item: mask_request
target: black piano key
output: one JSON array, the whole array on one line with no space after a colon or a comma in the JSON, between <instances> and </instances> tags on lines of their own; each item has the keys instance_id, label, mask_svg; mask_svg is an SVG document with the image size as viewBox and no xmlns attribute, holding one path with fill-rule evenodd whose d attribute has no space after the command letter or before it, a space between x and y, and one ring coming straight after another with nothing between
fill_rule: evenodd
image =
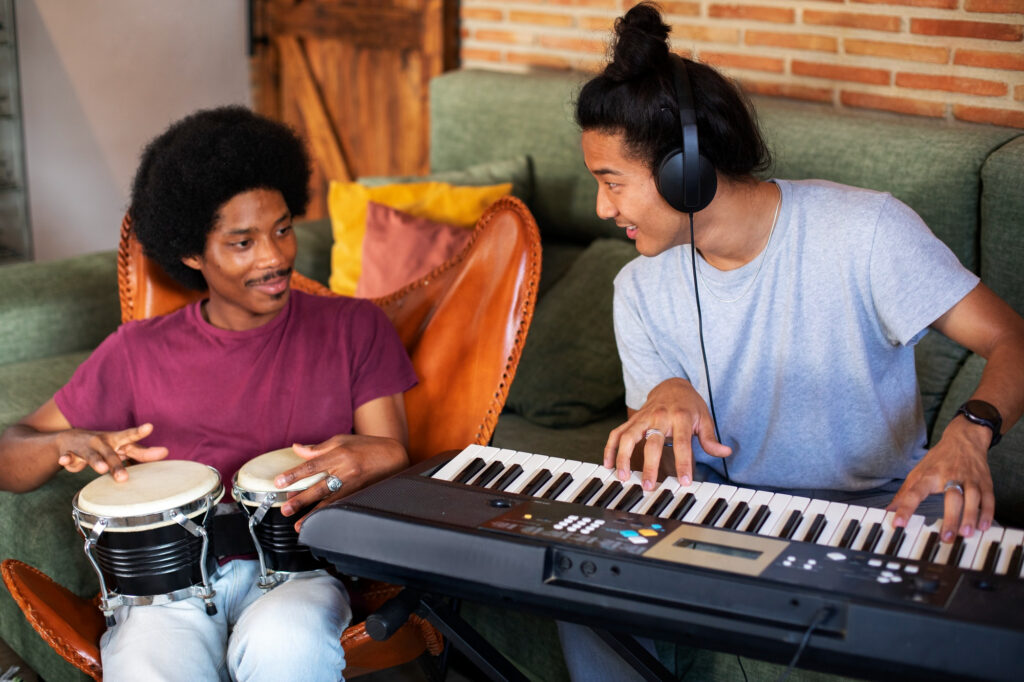
<instances>
[{"instance_id":1,"label":"black piano key","mask_svg":"<svg viewBox=\"0 0 1024 682\"><path fill-rule=\"evenodd\" d=\"M785 539L790 539L798 526L802 519L802 513L798 510L793 510L790 514L782 528L778 537Z\"/></svg>"},{"instance_id":2,"label":"black piano key","mask_svg":"<svg viewBox=\"0 0 1024 682\"><path fill-rule=\"evenodd\" d=\"M1024 562L1024 547L1021 545L1017 545L1011 553L1007 574L1013 577L1017 577L1021 574L1022 565Z\"/></svg>"},{"instance_id":3,"label":"black piano key","mask_svg":"<svg viewBox=\"0 0 1024 682\"><path fill-rule=\"evenodd\" d=\"M860 523L855 519L851 519L841 538L839 545L840 548L849 549L860 528Z\"/></svg>"},{"instance_id":4,"label":"black piano key","mask_svg":"<svg viewBox=\"0 0 1024 682\"><path fill-rule=\"evenodd\" d=\"M884 553L889 556L896 556L900 549L904 541L906 536L904 527L896 527Z\"/></svg>"},{"instance_id":5,"label":"black piano key","mask_svg":"<svg viewBox=\"0 0 1024 682\"><path fill-rule=\"evenodd\" d=\"M542 497L542 499L555 499L574 481L573 477L567 472L563 472L555 481Z\"/></svg>"},{"instance_id":6,"label":"black piano key","mask_svg":"<svg viewBox=\"0 0 1024 682\"><path fill-rule=\"evenodd\" d=\"M505 468L505 464L499 461L495 461L490 464L469 484L478 487L485 487L499 475Z\"/></svg>"},{"instance_id":7,"label":"black piano key","mask_svg":"<svg viewBox=\"0 0 1024 682\"><path fill-rule=\"evenodd\" d=\"M494 490L503 491L520 475L522 474L523 470L519 464L515 464L506 471L497 481L493 487Z\"/></svg>"},{"instance_id":8,"label":"black piano key","mask_svg":"<svg viewBox=\"0 0 1024 682\"><path fill-rule=\"evenodd\" d=\"M764 524L770 514L770 509L767 504L762 504L756 511L749 524L744 530L744 532L751 533L757 533Z\"/></svg>"},{"instance_id":9,"label":"black piano key","mask_svg":"<svg viewBox=\"0 0 1024 682\"><path fill-rule=\"evenodd\" d=\"M663 490L655 499L645 513L649 515L656 516L660 514L671 502L674 498L673 494L668 490Z\"/></svg>"},{"instance_id":10,"label":"black piano key","mask_svg":"<svg viewBox=\"0 0 1024 682\"><path fill-rule=\"evenodd\" d=\"M804 542L816 543L824 529L827 521L825 515L819 512L810 525L803 539Z\"/></svg>"},{"instance_id":11,"label":"black piano key","mask_svg":"<svg viewBox=\"0 0 1024 682\"><path fill-rule=\"evenodd\" d=\"M642 486L638 484L634 484L628 489L619 502L615 505L614 509L618 511L628 511L632 509L643 496L644 492Z\"/></svg>"},{"instance_id":12,"label":"black piano key","mask_svg":"<svg viewBox=\"0 0 1024 682\"><path fill-rule=\"evenodd\" d=\"M993 573L994 571L1000 555L1000 543L997 541L992 541L989 545L986 553L984 562L981 571L988 573Z\"/></svg>"},{"instance_id":13,"label":"black piano key","mask_svg":"<svg viewBox=\"0 0 1024 682\"><path fill-rule=\"evenodd\" d=\"M931 564L934 560L939 548L939 533L936 531L931 531L928 537L920 559Z\"/></svg>"},{"instance_id":14,"label":"black piano key","mask_svg":"<svg viewBox=\"0 0 1024 682\"><path fill-rule=\"evenodd\" d=\"M965 549L963 536L957 535L954 541L947 561L947 565L952 566L958 565L962 558Z\"/></svg>"},{"instance_id":15,"label":"black piano key","mask_svg":"<svg viewBox=\"0 0 1024 682\"><path fill-rule=\"evenodd\" d=\"M669 514L669 518L677 520L681 520L684 515L692 508L696 501L696 499L693 493L686 493L679 502Z\"/></svg>"},{"instance_id":16,"label":"black piano key","mask_svg":"<svg viewBox=\"0 0 1024 682\"><path fill-rule=\"evenodd\" d=\"M544 469L537 472L520 492L520 494L531 496L535 495L537 491L541 489L546 482L552 478L552 472L546 469Z\"/></svg>"},{"instance_id":17,"label":"black piano key","mask_svg":"<svg viewBox=\"0 0 1024 682\"><path fill-rule=\"evenodd\" d=\"M728 529L736 529L743 519L747 514L749 510L749 505L745 502L740 502L733 511L725 522L724 527Z\"/></svg>"},{"instance_id":18,"label":"black piano key","mask_svg":"<svg viewBox=\"0 0 1024 682\"><path fill-rule=\"evenodd\" d=\"M622 491L624 486L620 481L612 481L597 499L592 506L607 508L610 504Z\"/></svg>"},{"instance_id":19,"label":"black piano key","mask_svg":"<svg viewBox=\"0 0 1024 682\"><path fill-rule=\"evenodd\" d=\"M594 477L587 482L572 501L573 503L580 504L587 504L592 497L602 488L602 479Z\"/></svg>"},{"instance_id":20,"label":"black piano key","mask_svg":"<svg viewBox=\"0 0 1024 682\"><path fill-rule=\"evenodd\" d=\"M713 526L724 512L728 505L727 499L722 498L718 498L713 504L700 523L706 526Z\"/></svg>"},{"instance_id":21,"label":"black piano key","mask_svg":"<svg viewBox=\"0 0 1024 682\"><path fill-rule=\"evenodd\" d=\"M485 466L485 461L481 458L474 458L452 481L465 484Z\"/></svg>"},{"instance_id":22,"label":"black piano key","mask_svg":"<svg viewBox=\"0 0 1024 682\"><path fill-rule=\"evenodd\" d=\"M881 523L876 522L872 524L867 534L864 544L860 549L867 552L874 552L877 544L881 536L882 530Z\"/></svg>"}]
</instances>

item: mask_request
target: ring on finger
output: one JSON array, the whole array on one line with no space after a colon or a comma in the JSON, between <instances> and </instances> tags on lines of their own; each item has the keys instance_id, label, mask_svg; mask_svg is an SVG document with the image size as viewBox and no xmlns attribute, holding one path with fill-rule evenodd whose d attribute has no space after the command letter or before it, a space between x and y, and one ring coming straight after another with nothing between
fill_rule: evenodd
<instances>
[{"instance_id":1,"label":"ring on finger","mask_svg":"<svg viewBox=\"0 0 1024 682\"><path fill-rule=\"evenodd\" d=\"M953 480L946 481L943 491L943 493L954 491L958 493L962 496L964 493L962 482Z\"/></svg>"},{"instance_id":2,"label":"ring on finger","mask_svg":"<svg viewBox=\"0 0 1024 682\"><path fill-rule=\"evenodd\" d=\"M644 438L649 439L653 435L657 435L663 438L665 437L665 434L660 430L656 428L649 428L645 431Z\"/></svg>"},{"instance_id":3,"label":"ring on finger","mask_svg":"<svg viewBox=\"0 0 1024 682\"><path fill-rule=\"evenodd\" d=\"M325 481L328 489L330 493L334 493L338 492L341 488L343 484L342 480L336 476L332 475L328 475Z\"/></svg>"}]
</instances>

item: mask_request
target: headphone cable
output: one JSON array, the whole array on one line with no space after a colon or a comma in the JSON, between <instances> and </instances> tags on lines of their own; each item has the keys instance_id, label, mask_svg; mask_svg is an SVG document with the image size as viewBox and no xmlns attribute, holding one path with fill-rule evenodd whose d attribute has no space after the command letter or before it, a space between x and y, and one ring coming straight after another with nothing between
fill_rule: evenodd
<instances>
[{"instance_id":1,"label":"headphone cable","mask_svg":"<svg viewBox=\"0 0 1024 682\"><path fill-rule=\"evenodd\" d=\"M711 413L716 438L720 444L721 440L714 403L709 368L703 334L703 326L696 265L696 249L694 239L694 212L689 212L690 243L691 249L691 262L698 323L698 331L707 387L709 408ZM722 459L725 482L730 482L726 458Z\"/></svg>"}]
</instances>

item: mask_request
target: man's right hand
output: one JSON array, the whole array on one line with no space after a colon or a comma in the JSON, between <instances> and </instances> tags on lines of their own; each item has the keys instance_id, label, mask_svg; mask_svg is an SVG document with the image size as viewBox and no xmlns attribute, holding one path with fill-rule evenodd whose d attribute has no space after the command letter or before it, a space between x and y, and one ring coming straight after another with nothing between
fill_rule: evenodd
<instances>
[{"instance_id":1,"label":"man's right hand","mask_svg":"<svg viewBox=\"0 0 1024 682\"><path fill-rule=\"evenodd\" d=\"M140 446L138 442L151 434L153 430L152 424L146 423L137 427L116 431L92 431L77 429L70 429L61 433L58 437L59 453L57 463L69 472L78 472L89 466L100 474L111 473L114 479L123 482L129 478L123 460L130 459L140 462L161 460L168 455L168 449L164 447L150 447Z\"/></svg>"},{"instance_id":2,"label":"man's right hand","mask_svg":"<svg viewBox=\"0 0 1024 682\"><path fill-rule=\"evenodd\" d=\"M718 457L726 457L732 453L732 449L718 442L710 412L704 400L688 381L680 378L673 378L664 381L651 390L643 406L637 411L631 411L628 421L611 432L604 450L604 467L617 467L619 480L627 480L630 474L630 459L636 445L643 440L648 431L653 429L644 446L643 484L644 490L653 490L657 485L658 468L666 440L672 437L676 472L682 486L692 483L693 469L692 436L696 436L706 454Z\"/></svg>"}]
</instances>

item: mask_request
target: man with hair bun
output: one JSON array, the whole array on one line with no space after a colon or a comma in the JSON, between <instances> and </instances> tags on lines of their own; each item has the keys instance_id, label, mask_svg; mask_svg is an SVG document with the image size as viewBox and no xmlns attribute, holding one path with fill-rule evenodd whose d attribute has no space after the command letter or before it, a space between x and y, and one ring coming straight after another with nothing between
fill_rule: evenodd
<instances>
[{"instance_id":1,"label":"man with hair bun","mask_svg":"<svg viewBox=\"0 0 1024 682\"><path fill-rule=\"evenodd\" d=\"M125 323L95 350L52 399L0 435L0 489L25 493L45 483L61 469L80 472L86 466L124 482L131 476L124 460L185 459L215 467L228 488L234 473L255 455L290 446L307 461L274 479L279 488L321 472L329 476L288 499L280 510L287 517L312 504L332 500L407 466L407 427L402 393L417 383L412 366L391 321L372 302L350 298L313 296L289 289L296 248L292 219L306 212L310 163L302 143L290 129L239 106L199 111L175 123L146 147L134 180L129 215L144 252L184 286L207 291L207 298L164 316ZM255 556L225 556L211 575L216 615L207 615L203 601L196 596L165 604L120 606L114 610L115 623L100 639L104 680L339 680L346 663L339 638L352 616L344 586L324 569L297 572L265 594L257 584L261 566Z\"/></svg>"},{"instance_id":2,"label":"man with hair bun","mask_svg":"<svg viewBox=\"0 0 1024 682\"><path fill-rule=\"evenodd\" d=\"M580 90L576 111L585 163L598 183L597 214L623 228L640 253L615 278L614 325L623 368L628 420L609 434L603 462L627 479L634 447L643 444L643 487L654 490L663 447L670 441L681 486L706 479L894 510L894 525L903 526L913 512L942 517L941 539L945 542L986 530L993 523L994 499L986 452L1024 412L1024 320L966 269L910 208L890 195L818 180L757 179L772 163L751 105L736 86L711 67L670 53L668 30L656 6L645 1L616 21L611 63ZM988 359L975 393L929 451L914 363L914 345L931 329ZM622 679L628 672L576 626L560 624L567 661L575 679ZM701 159L685 158L680 109L690 90ZM701 182L684 191L679 166Z\"/></svg>"}]
</instances>

